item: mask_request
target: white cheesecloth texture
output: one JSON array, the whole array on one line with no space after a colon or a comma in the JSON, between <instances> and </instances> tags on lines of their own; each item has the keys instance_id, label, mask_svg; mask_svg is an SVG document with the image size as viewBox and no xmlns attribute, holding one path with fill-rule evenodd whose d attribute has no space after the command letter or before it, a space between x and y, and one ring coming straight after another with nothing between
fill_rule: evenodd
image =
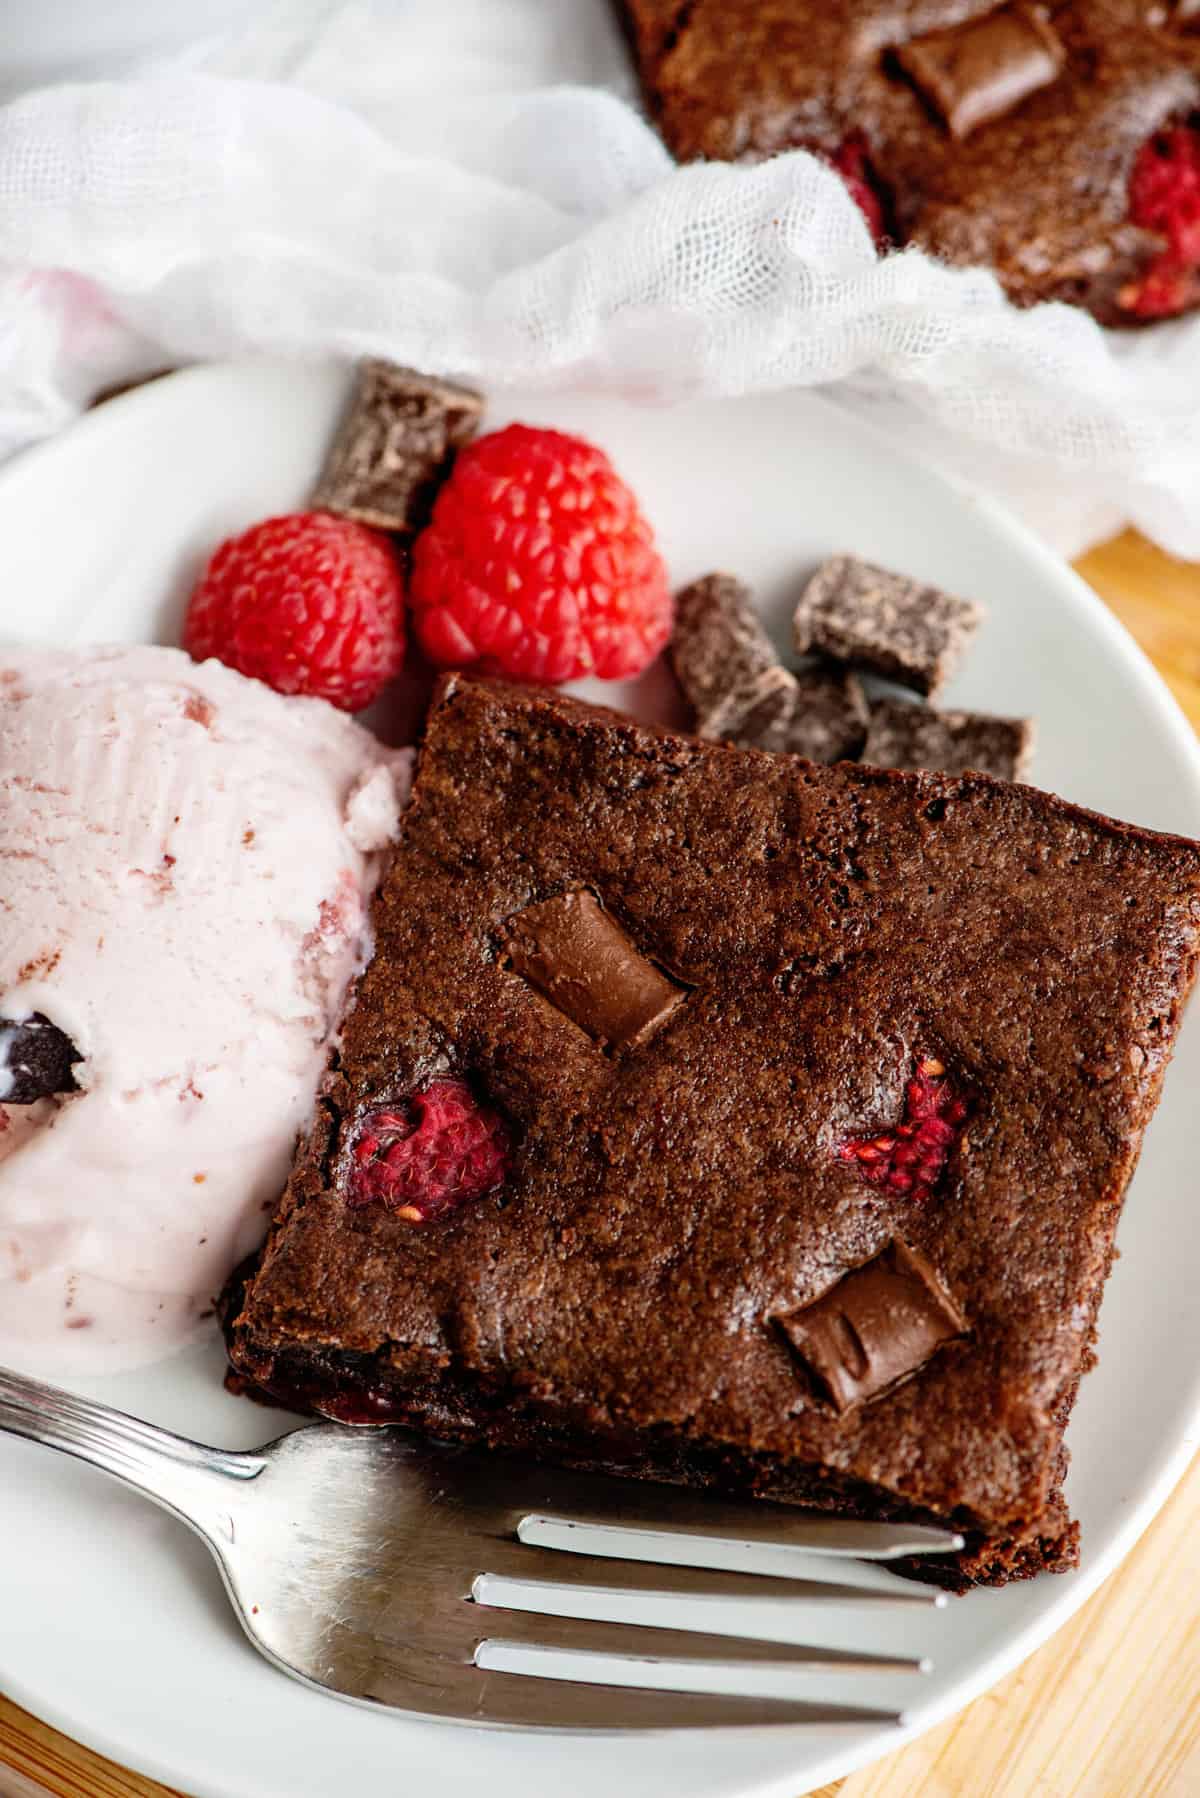
<instances>
[{"instance_id":1,"label":"white cheesecloth texture","mask_svg":"<svg viewBox=\"0 0 1200 1798\"><path fill-rule=\"evenodd\" d=\"M307 357L373 354L498 385L602 385L645 401L815 385L1011 503L1057 546L1071 553L1130 519L1175 553L1200 558L1200 316L1128 334L1102 332L1086 315L1059 305L1016 311L988 272L949 269L912 250L880 257L838 177L802 151L756 166L676 166L638 110L629 60L608 0L299 0L242 10L223 2L170 14L196 17L190 43L140 42L122 56L22 69L19 56L1 68L0 204L0 453L56 431L102 388L176 362L262 353Z\"/></svg>"}]
</instances>

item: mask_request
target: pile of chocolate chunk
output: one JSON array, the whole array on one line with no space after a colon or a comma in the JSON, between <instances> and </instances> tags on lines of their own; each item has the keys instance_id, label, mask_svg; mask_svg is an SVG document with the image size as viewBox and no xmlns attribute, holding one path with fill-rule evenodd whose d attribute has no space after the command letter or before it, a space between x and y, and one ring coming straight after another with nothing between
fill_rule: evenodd
<instances>
[{"instance_id":1,"label":"pile of chocolate chunk","mask_svg":"<svg viewBox=\"0 0 1200 1798\"><path fill-rule=\"evenodd\" d=\"M714 572L679 593L671 658L700 736L825 763L858 759L876 766L959 774L977 770L1009 781L1025 778L1033 755L1033 720L940 709L881 690L867 693L861 671L930 700L943 688L984 618L980 605L848 555L836 555L820 565L802 591L793 618L793 641L799 664L793 671L780 662L748 589L731 575Z\"/></svg>"}]
</instances>

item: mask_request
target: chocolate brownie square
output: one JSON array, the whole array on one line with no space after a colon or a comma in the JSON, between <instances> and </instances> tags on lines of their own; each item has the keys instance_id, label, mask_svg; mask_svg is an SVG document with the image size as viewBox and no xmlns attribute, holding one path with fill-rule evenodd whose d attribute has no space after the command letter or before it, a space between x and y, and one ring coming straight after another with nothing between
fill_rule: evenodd
<instances>
[{"instance_id":1,"label":"chocolate brownie square","mask_svg":"<svg viewBox=\"0 0 1200 1798\"><path fill-rule=\"evenodd\" d=\"M1200 160L1200 10L1189 0L1059 0L1054 4L967 0L621 0L649 109L669 147L678 159L755 160L798 146L816 151L844 173L878 237L920 246L953 263L989 265L1020 305L1053 298L1085 306L1104 323L1127 324L1188 309L1200 302L1200 256L1189 233L1190 201Z\"/></svg>"},{"instance_id":2,"label":"chocolate brownie square","mask_svg":"<svg viewBox=\"0 0 1200 1798\"><path fill-rule=\"evenodd\" d=\"M401 1421L436 1435L867 1516L938 1517L970 1532L968 1550L939 1573L951 1584L1016 1577L1072 1563L1076 1537L1062 1501L1063 1432L1092 1344L1124 1193L1162 1081L1200 950L1200 845L1110 821L1023 786L841 764L832 768L642 728L624 717L540 692L448 677L434 698L403 833L373 907L376 944L260 1262L227 1307L230 1354L238 1375L284 1400L351 1421Z\"/></svg>"}]
</instances>

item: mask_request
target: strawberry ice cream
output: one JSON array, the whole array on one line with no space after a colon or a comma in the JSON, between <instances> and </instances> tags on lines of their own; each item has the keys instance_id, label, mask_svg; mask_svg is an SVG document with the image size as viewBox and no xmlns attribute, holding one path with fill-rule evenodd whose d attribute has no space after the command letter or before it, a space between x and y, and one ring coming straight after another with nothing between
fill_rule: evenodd
<instances>
[{"instance_id":1,"label":"strawberry ice cream","mask_svg":"<svg viewBox=\"0 0 1200 1798\"><path fill-rule=\"evenodd\" d=\"M367 903L408 787L410 752L393 752L321 700L287 699L215 662L196 664L178 650L142 647L73 652L0 650L0 1362L35 1372L101 1372L145 1362L181 1345L201 1329L226 1274L260 1239L312 1101L348 987L367 956Z\"/></svg>"}]
</instances>

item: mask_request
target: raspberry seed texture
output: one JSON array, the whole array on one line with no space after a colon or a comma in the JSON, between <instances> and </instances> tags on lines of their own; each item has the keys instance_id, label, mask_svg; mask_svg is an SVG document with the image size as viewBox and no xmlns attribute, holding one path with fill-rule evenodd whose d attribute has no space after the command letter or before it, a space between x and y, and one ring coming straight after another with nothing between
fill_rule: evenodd
<instances>
[{"instance_id":1,"label":"raspberry seed texture","mask_svg":"<svg viewBox=\"0 0 1200 1798\"><path fill-rule=\"evenodd\" d=\"M837 1147L836 1159L855 1168L867 1183L918 1202L929 1197L939 1181L952 1149L961 1135L968 1108L952 1087L943 1064L933 1057L919 1057L905 1089L904 1117L898 1126L870 1137L849 1139Z\"/></svg>"},{"instance_id":2,"label":"raspberry seed texture","mask_svg":"<svg viewBox=\"0 0 1200 1798\"><path fill-rule=\"evenodd\" d=\"M1200 128L1176 124L1156 133L1139 151L1130 181L1130 218L1134 224L1165 239L1165 246L1140 277L1122 289L1118 300L1132 315L1146 319L1173 316L1200 300Z\"/></svg>"},{"instance_id":3,"label":"raspberry seed texture","mask_svg":"<svg viewBox=\"0 0 1200 1798\"><path fill-rule=\"evenodd\" d=\"M663 648L672 628L673 606L664 565L634 496L602 452L578 437L515 423L479 438L459 453L450 477L439 492L430 524L415 541L410 594L415 630L430 660L441 667L475 666L524 680L557 683L592 675L605 679L627 678L641 671Z\"/></svg>"},{"instance_id":4,"label":"raspberry seed texture","mask_svg":"<svg viewBox=\"0 0 1200 1798\"><path fill-rule=\"evenodd\" d=\"M510 1134L499 1114L479 1102L464 1081L449 1078L433 1082L406 1101L369 1112L362 1121L352 1152L347 1202L354 1209L379 1201L406 1222L418 1225L496 1190L504 1181L511 1152Z\"/></svg>"},{"instance_id":5,"label":"raspberry seed texture","mask_svg":"<svg viewBox=\"0 0 1200 1798\"><path fill-rule=\"evenodd\" d=\"M384 534L328 513L312 512L267 519L219 546L190 600L184 628L184 647L197 662L213 657L284 694L323 698L344 711L357 711L370 704L400 669L404 653L404 597L400 563Z\"/></svg>"}]
</instances>

